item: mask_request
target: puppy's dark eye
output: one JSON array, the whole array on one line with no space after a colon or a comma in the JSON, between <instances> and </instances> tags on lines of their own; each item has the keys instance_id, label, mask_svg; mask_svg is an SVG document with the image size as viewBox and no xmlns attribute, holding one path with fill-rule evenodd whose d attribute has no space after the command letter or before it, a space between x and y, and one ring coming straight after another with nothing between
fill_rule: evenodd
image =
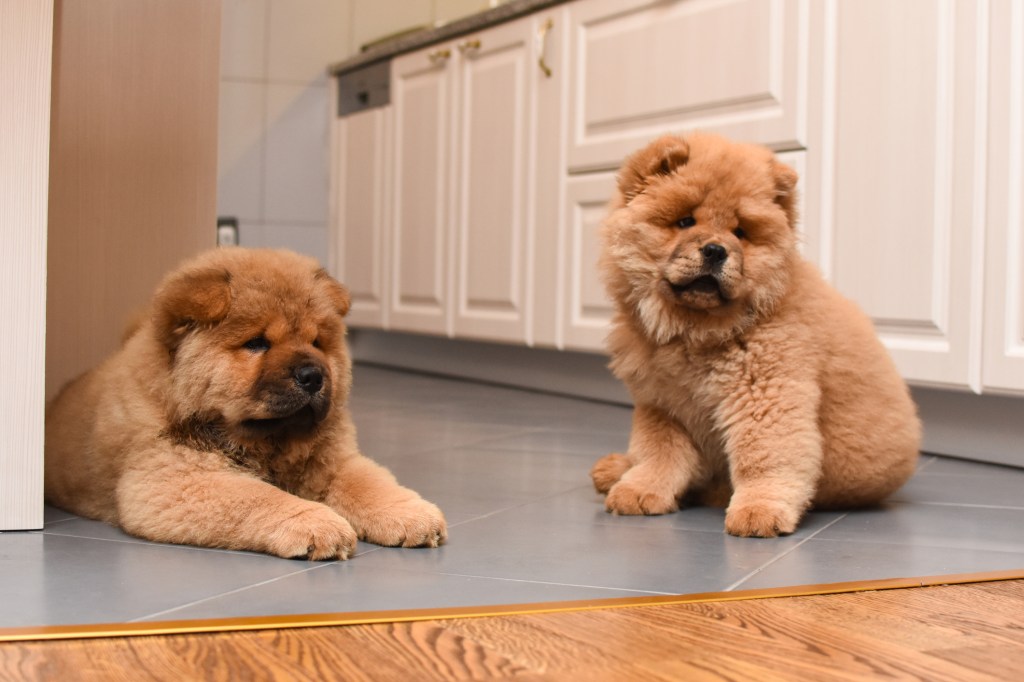
<instances>
[{"instance_id":1,"label":"puppy's dark eye","mask_svg":"<svg viewBox=\"0 0 1024 682\"><path fill-rule=\"evenodd\" d=\"M243 344L244 348L255 353L260 353L268 351L271 346L270 342L263 336L258 336L249 340Z\"/></svg>"},{"instance_id":2,"label":"puppy's dark eye","mask_svg":"<svg viewBox=\"0 0 1024 682\"><path fill-rule=\"evenodd\" d=\"M746 233L744 229L740 227L738 227L733 230L733 233L738 239L745 240L748 238Z\"/></svg>"},{"instance_id":3,"label":"puppy's dark eye","mask_svg":"<svg viewBox=\"0 0 1024 682\"><path fill-rule=\"evenodd\" d=\"M687 216L682 218L677 221L677 227L684 229L692 227L696 225L696 219L692 216Z\"/></svg>"},{"instance_id":4,"label":"puppy's dark eye","mask_svg":"<svg viewBox=\"0 0 1024 682\"><path fill-rule=\"evenodd\" d=\"M312 345L315 348L320 349L322 346L319 337L313 340Z\"/></svg>"}]
</instances>

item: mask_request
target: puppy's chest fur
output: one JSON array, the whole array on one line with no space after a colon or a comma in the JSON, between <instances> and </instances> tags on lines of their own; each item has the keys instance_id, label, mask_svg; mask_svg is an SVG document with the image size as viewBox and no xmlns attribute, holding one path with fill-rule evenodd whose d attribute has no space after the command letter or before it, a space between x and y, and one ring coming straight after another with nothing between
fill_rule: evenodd
<instances>
[{"instance_id":1,"label":"puppy's chest fur","mask_svg":"<svg viewBox=\"0 0 1024 682\"><path fill-rule=\"evenodd\" d=\"M641 343L629 343L613 349L612 370L628 385L637 403L655 406L678 421L707 454L722 449L725 435L733 419L740 414L758 421L764 419L791 377L779 365L780 349L771 343L771 335L752 334L711 348L693 348L680 342L657 346Z\"/></svg>"},{"instance_id":2,"label":"puppy's chest fur","mask_svg":"<svg viewBox=\"0 0 1024 682\"><path fill-rule=\"evenodd\" d=\"M169 427L159 435L171 442L198 451L222 455L238 467L265 481L292 493L297 493L298 482L302 480L306 465L313 452L313 445L270 439L259 446L246 446L235 441L220 422L208 421L193 417Z\"/></svg>"}]
</instances>

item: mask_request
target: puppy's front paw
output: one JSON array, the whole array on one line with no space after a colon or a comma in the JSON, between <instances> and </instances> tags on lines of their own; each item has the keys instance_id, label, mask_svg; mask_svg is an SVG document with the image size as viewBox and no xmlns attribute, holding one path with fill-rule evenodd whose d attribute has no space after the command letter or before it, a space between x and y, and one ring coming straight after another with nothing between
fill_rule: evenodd
<instances>
[{"instance_id":1,"label":"puppy's front paw","mask_svg":"<svg viewBox=\"0 0 1024 682\"><path fill-rule=\"evenodd\" d=\"M626 515L657 515L675 512L678 508L678 502L675 496L656 491L645 490L628 481L620 481L611 487L606 498L605 504L607 511L617 514Z\"/></svg>"},{"instance_id":2,"label":"puppy's front paw","mask_svg":"<svg viewBox=\"0 0 1024 682\"><path fill-rule=\"evenodd\" d=\"M596 491L605 495L612 488L631 467L631 463L624 455L617 453L611 453L598 460L592 468L590 474Z\"/></svg>"},{"instance_id":3,"label":"puppy's front paw","mask_svg":"<svg viewBox=\"0 0 1024 682\"><path fill-rule=\"evenodd\" d=\"M311 503L309 507L287 518L272 530L269 540L269 552L285 558L304 558L312 560L336 559L347 560L357 544L357 535L350 523L326 506Z\"/></svg>"},{"instance_id":4,"label":"puppy's front paw","mask_svg":"<svg viewBox=\"0 0 1024 682\"><path fill-rule=\"evenodd\" d=\"M770 538L792 533L796 530L801 515L796 511L778 503L763 501L755 501L738 505L734 503L729 506L726 513L725 525L726 531L730 534L742 537L757 537Z\"/></svg>"},{"instance_id":5,"label":"puppy's front paw","mask_svg":"<svg viewBox=\"0 0 1024 682\"><path fill-rule=\"evenodd\" d=\"M417 496L391 505L366 516L360 529L360 538L380 545L392 547L437 547L445 542L447 538L446 522L442 513L435 505Z\"/></svg>"}]
</instances>

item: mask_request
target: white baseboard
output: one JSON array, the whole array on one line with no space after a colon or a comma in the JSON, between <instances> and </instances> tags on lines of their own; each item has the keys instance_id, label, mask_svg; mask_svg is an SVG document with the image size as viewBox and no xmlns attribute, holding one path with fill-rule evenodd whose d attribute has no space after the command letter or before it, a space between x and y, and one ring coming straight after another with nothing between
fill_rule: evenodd
<instances>
[{"instance_id":1,"label":"white baseboard","mask_svg":"<svg viewBox=\"0 0 1024 682\"><path fill-rule=\"evenodd\" d=\"M355 361L553 393L626 405L631 404L628 393L606 368L607 358L603 355L497 344L374 330L350 330L350 344ZM933 389L915 388L913 392L924 424L924 452L1020 467L1024 465L1024 399L995 396L984 396Z\"/></svg>"},{"instance_id":2,"label":"white baseboard","mask_svg":"<svg viewBox=\"0 0 1024 682\"><path fill-rule=\"evenodd\" d=\"M349 333L349 344L355 361L436 374L471 379L485 382L626 405L632 404L628 392L607 368L607 358L603 355L518 346L364 329L352 329Z\"/></svg>"}]
</instances>

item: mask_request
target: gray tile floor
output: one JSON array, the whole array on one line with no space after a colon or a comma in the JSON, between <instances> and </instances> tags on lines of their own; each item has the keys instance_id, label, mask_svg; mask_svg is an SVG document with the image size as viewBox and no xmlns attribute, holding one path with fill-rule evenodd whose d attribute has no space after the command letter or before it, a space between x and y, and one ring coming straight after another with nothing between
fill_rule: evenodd
<instances>
[{"instance_id":1,"label":"gray tile floor","mask_svg":"<svg viewBox=\"0 0 1024 682\"><path fill-rule=\"evenodd\" d=\"M588 470L597 457L626 445L631 414L627 408L359 365L355 370L354 413L363 451L391 469L401 481L440 505L450 522L450 541L440 549L390 549L364 544L348 562L307 563L248 553L163 545L138 540L104 524L48 508L44 531L0 534L0 627L168 620L484 605L737 590L861 580L1024 569L1024 470L924 455L916 476L881 510L811 513L794 536L771 540L734 538L723 534L723 511L698 507L662 517L637 518L609 516L589 484Z\"/></svg>"}]
</instances>

